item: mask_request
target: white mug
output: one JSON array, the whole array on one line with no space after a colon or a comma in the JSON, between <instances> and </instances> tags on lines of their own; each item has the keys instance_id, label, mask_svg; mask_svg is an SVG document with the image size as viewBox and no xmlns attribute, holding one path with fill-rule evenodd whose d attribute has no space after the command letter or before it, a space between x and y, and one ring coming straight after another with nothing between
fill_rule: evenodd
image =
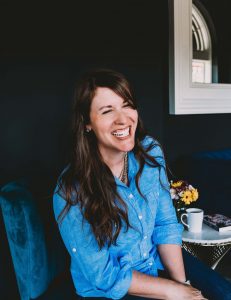
<instances>
[{"instance_id":1,"label":"white mug","mask_svg":"<svg viewBox=\"0 0 231 300\"><path fill-rule=\"evenodd\" d=\"M203 217L204 213L202 209L196 208L188 208L190 209L186 209L186 213L183 213L181 216L181 221L188 229L188 231L193 232L200 232L202 229ZM187 222L186 224L183 220L184 215L185 216L187 217Z\"/></svg>"}]
</instances>

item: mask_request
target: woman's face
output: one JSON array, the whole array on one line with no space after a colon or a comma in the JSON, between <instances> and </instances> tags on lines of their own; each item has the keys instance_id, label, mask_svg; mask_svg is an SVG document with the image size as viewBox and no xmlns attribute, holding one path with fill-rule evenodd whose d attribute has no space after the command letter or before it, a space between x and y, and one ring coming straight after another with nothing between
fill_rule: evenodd
<instances>
[{"instance_id":1,"label":"woman's face","mask_svg":"<svg viewBox=\"0 0 231 300\"><path fill-rule=\"evenodd\" d=\"M110 89L105 87L97 87L96 92L91 104L90 113L90 124L87 125L87 128L93 130L96 136L98 141L98 145L100 152L103 157L106 157L117 154L120 152L126 152L132 150L134 146L135 142L135 133L137 125L138 119L138 115L137 110L133 109L126 101Z\"/></svg>"}]
</instances>

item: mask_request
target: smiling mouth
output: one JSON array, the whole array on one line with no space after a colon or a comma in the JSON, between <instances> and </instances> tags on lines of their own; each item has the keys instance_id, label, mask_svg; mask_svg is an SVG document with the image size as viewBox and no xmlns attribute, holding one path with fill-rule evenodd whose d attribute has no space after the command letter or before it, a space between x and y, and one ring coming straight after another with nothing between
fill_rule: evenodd
<instances>
[{"instance_id":1,"label":"smiling mouth","mask_svg":"<svg viewBox=\"0 0 231 300\"><path fill-rule=\"evenodd\" d=\"M113 132L112 133L113 136L120 137L126 137L128 136L130 131L130 127L128 127L126 128L121 130L117 130Z\"/></svg>"}]
</instances>

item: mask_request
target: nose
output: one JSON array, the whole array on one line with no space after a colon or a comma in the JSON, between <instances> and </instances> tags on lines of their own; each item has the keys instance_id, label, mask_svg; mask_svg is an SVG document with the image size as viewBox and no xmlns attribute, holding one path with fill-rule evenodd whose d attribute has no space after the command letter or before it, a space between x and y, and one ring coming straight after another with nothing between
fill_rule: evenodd
<instances>
[{"instance_id":1,"label":"nose","mask_svg":"<svg viewBox=\"0 0 231 300\"><path fill-rule=\"evenodd\" d=\"M116 116L114 121L116 125L124 125L126 122L127 118L125 113L121 111L119 112L118 113L117 111Z\"/></svg>"}]
</instances>

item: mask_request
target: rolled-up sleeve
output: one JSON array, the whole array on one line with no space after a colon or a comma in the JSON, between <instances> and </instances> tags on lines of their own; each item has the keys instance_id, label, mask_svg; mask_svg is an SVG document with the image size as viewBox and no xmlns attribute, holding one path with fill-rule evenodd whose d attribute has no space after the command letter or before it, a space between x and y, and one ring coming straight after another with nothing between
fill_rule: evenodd
<instances>
[{"instance_id":1,"label":"rolled-up sleeve","mask_svg":"<svg viewBox=\"0 0 231 300\"><path fill-rule=\"evenodd\" d=\"M182 224L178 223L174 206L171 197L169 189L169 183L166 175L165 168L165 163L162 151L158 145L155 149L155 154L156 160L161 164L160 170L160 174L159 193L157 211L156 215L155 226L153 234L153 240L156 245L161 244L177 244L182 245L182 234L183 228Z\"/></svg>"},{"instance_id":2,"label":"rolled-up sleeve","mask_svg":"<svg viewBox=\"0 0 231 300\"><path fill-rule=\"evenodd\" d=\"M116 257L111 253L107 247L103 247L100 251L96 240L92 232L91 227L87 221L83 219L81 212L77 205L72 207L59 225L59 229L63 240L68 251L71 257L71 262L72 276L79 295L86 297L93 297L89 291L89 285L93 288L91 289L97 297L105 297L115 299L120 299L127 293L131 283L132 275L132 270L129 263L121 257ZM56 191L55 191L53 198L53 204L56 221L66 202ZM74 274L79 274L76 278ZM77 282L81 278L82 276L81 282Z\"/></svg>"}]
</instances>

